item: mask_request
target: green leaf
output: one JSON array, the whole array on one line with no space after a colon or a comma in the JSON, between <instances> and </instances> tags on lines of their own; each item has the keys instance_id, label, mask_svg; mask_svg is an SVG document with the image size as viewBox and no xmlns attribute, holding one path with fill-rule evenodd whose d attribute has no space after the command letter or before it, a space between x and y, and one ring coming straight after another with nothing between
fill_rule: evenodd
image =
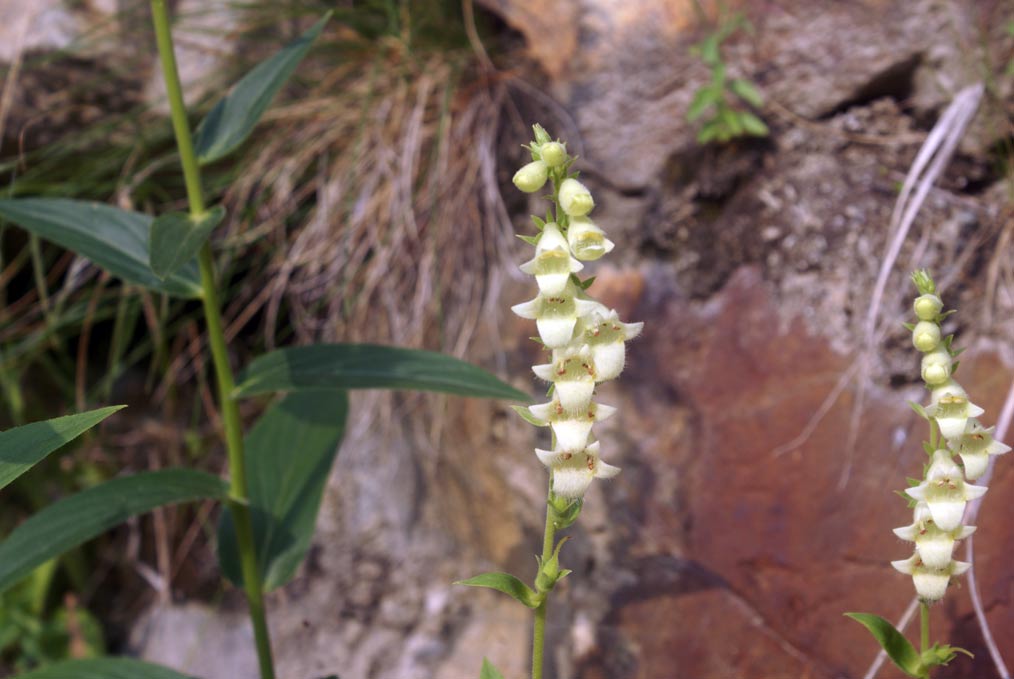
<instances>
[{"instance_id":1,"label":"green leaf","mask_svg":"<svg viewBox=\"0 0 1014 679\"><path fill-rule=\"evenodd\" d=\"M132 517L160 506L208 498L223 499L227 496L227 484L219 478L203 472L184 469L169 469L110 480L50 505L23 522L0 544L0 592L4 591L30 573L34 568Z\"/></svg>"},{"instance_id":2,"label":"green leaf","mask_svg":"<svg viewBox=\"0 0 1014 679\"><path fill-rule=\"evenodd\" d=\"M273 404L262 416L246 436L245 455L254 537L262 583L266 591L276 589L291 580L310 547L325 486L344 431L348 406L347 395L343 391L322 392L294 392ZM239 551L231 512L226 508L219 523L219 560L223 572L236 586L242 586Z\"/></svg>"},{"instance_id":3,"label":"green leaf","mask_svg":"<svg viewBox=\"0 0 1014 679\"><path fill-rule=\"evenodd\" d=\"M768 127L759 117L752 113L747 111L742 111L738 113L739 121L746 132L754 136L768 136L770 132Z\"/></svg>"},{"instance_id":4,"label":"green leaf","mask_svg":"<svg viewBox=\"0 0 1014 679\"><path fill-rule=\"evenodd\" d=\"M900 669L909 676L918 679L926 678L926 672L921 663L919 654L909 641L887 620L877 615L861 613L845 613L846 616L862 624L871 633L894 663Z\"/></svg>"},{"instance_id":5,"label":"green leaf","mask_svg":"<svg viewBox=\"0 0 1014 679\"><path fill-rule=\"evenodd\" d=\"M706 64L711 65L718 64L721 60L719 49L720 42L720 38L717 33L709 36L697 46L701 58Z\"/></svg>"},{"instance_id":6,"label":"green leaf","mask_svg":"<svg viewBox=\"0 0 1014 679\"><path fill-rule=\"evenodd\" d=\"M904 328L910 332L913 332L915 328L915 324L908 322L903 322L902 324Z\"/></svg>"},{"instance_id":7,"label":"green leaf","mask_svg":"<svg viewBox=\"0 0 1014 679\"><path fill-rule=\"evenodd\" d=\"M687 111L686 118L690 123L699 118L707 109L719 101L722 95L721 91L711 86L703 86L698 89L695 94Z\"/></svg>"},{"instance_id":8,"label":"green leaf","mask_svg":"<svg viewBox=\"0 0 1014 679\"><path fill-rule=\"evenodd\" d=\"M528 607L533 609L538 607L543 600L544 596L538 594L515 576L504 573L485 573L465 580L458 581L453 584L494 589L508 595Z\"/></svg>"},{"instance_id":9,"label":"green leaf","mask_svg":"<svg viewBox=\"0 0 1014 679\"><path fill-rule=\"evenodd\" d=\"M458 359L439 353L398 347L364 344L321 344L277 350L258 357L239 376L235 395L241 397L276 391L318 389L376 389L381 388L434 391L466 396L530 401L529 397L484 370Z\"/></svg>"},{"instance_id":10,"label":"green leaf","mask_svg":"<svg viewBox=\"0 0 1014 679\"><path fill-rule=\"evenodd\" d=\"M164 281L159 279L149 267L149 235L152 217L140 213L122 210L106 204L57 198L20 198L0 200L0 216L43 238L83 256L124 281L178 297L198 298L202 292L196 265L187 266Z\"/></svg>"},{"instance_id":11,"label":"green leaf","mask_svg":"<svg viewBox=\"0 0 1014 679\"><path fill-rule=\"evenodd\" d=\"M195 147L199 162L204 165L221 159L239 147L251 133L271 102L308 52L312 44L333 14L329 11L306 32L274 55L256 66L235 85L229 94L219 101L197 128Z\"/></svg>"},{"instance_id":12,"label":"green leaf","mask_svg":"<svg viewBox=\"0 0 1014 679\"><path fill-rule=\"evenodd\" d=\"M763 105L763 97L759 90L749 81L741 79L735 79L730 82L730 89L745 102L756 108L761 108Z\"/></svg>"},{"instance_id":13,"label":"green leaf","mask_svg":"<svg viewBox=\"0 0 1014 679\"><path fill-rule=\"evenodd\" d=\"M540 236L528 236L521 234L515 234L516 237L531 245L536 246Z\"/></svg>"},{"instance_id":14,"label":"green leaf","mask_svg":"<svg viewBox=\"0 0 1014 679\"><path fill-rule=\"evenodd\" d=\"M194 679L188 675L184 675L165 667L127 658L97 658L82 660L74 660L57 663L16 677L16 679Z\"/></svg>"},{"instance_id":15,"label":"green leaf","mask_svg":"<svg viewBox=\"0 0 1014 679\"><path fill-rule=\"evenodd\" d=\"M705 144L718 139L719 135L723 128L721 121L717 119L713 119L704 124L704 125L698 133L697 138L698 143Z\"/></svg>"},{"instance_id":16,"label":"green leaf","mask_svg":"<svg viewBox=\"0 0 1014 679\"><path fill-rule=\"evenodd\" d=\"M4 488L29 469L51 453L125 406L113 406L105 408L28 424L0 432L0 489Z\"/></svg>"},{"instance_id":17,"label":"green leaf","mask_svg":"<svg viewBox=\"0 0 1014 679\"><path fill-rule=\"evenodd\" d=\"M914 412L918 415L924 419L929 420L930 418L926 412L924 406L916 402L912 401L908 401L907 403Z\"/></svg>"},{"instance_id":18,"label":"green leaf","mask_svg":"<svg viewBox=\"0 0 1014 679\"><path fill-rule=\"evenodd\" d=\"M479 679L504 679L502 674L490 663L488 659L484 658L482 667L480 673Z\"/></svg>"},{"instance_id":19,"label":"green leaf","mask_svg":"<svg viewBox=\"0 0 1014 679\"><path fill-rule=\"evenodd\" d=\"M225 215L225 208L217 205L197 219L186 213L173 212L158 216L152 223L149 255L151 268L157 277L163 280L194 259L212 232L221 222Z\"/></svg>"}]
</instances>

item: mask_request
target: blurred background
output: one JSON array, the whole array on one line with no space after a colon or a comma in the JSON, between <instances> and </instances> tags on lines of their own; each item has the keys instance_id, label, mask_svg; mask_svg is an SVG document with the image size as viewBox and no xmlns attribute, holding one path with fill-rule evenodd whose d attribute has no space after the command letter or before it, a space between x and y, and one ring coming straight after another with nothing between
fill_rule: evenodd
<instances>
[{"instance_id":1,"label":"blurred background","mask_svg":"<svg viewBox=\"0 0 1014 679\"><path fill-rule=\"evenodd\" d=\"M510 186L535 121L565 140L598 204L593 216L618 247L596 266L592 294L646 327L628 350L628 369L600 395L620 412L602 425L604 459L623 468L618 478L594 484L563 556L575 573L561 584L550 608L547 675L558 679L863 677L877 650L874 640L841 613L866 610L897 620L915 592L888 563L912 552L890 529L910 523L910 511L893 493L921 471L925 425L905 403L926 400L908 332L911 269L928 267L936 277L964 354L958 378L994 424L1012 380L1014 178L1014 5L1008 0L727 0L364 0L178 0L173 6L187 101L198 119L237 77L332 8L337 15L238 158L210 167L205 180L229 211L216 236L235 366L276 345L328 341L376 341L443 351L476 362L534 395L542 392L528 366L541 361L530 325L507 310L535 293L517 267L529 248L512 234L533 232L528 216L546 209ZM501 404L447 396L358 393L309 557L296 581L268 598L280 677L394 679L475 677L486 655L511 679L527 674L531 615L505 596L449 584L487 569L532 577L542 529L546 471L532 452L543 436ZM70 491L122 473L185 463L219 472L224 466L198 307L126 287L74 255L6 226L1 239L0 389L4 427L112 402L130 404L74 450L54 457L3 493L0 531ZM0 169L5 195L68 195L146 211L182 208L184 193L161 89L147 3L140 0L0 0ZM136 654L211 679L254 677L257 671L241 595L219 579L214 551L214 514L211 504L158 510L42 569L0 601L0 667L5 673L101 651ZM975 567L986 613L1001 649L1014 645L1011 460L1001 458L977 523ZM897 222L891 215L916 154L959 91L979 83L972 119L877 286ZM975 652L948 667L949 677L994 677L963 579L934 611L934 636ZM264 403L244 402L251 421Z\"/></svg>"}]
</instances>

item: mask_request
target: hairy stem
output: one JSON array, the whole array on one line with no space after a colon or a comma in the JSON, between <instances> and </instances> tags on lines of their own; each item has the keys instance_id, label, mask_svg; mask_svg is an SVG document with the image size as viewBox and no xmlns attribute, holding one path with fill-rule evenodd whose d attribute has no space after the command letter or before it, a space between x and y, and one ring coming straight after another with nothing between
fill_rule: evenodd
<instances>
[{"instance_id":1,"label":"hairy stem","mask_svg":"<svg viewBox=\"0 0 1014 679\"><path fill-rule=\"evenodd\" d=\"M224 424L230 476L230 504L235 524L245 592L255 636L261 679L274 679L275 675L249 507L241 422L237 405L233 397L234 377L228 359L213 259L209 242L204 244L199 257L203 307L218 387L218 396ZM191 217L203 216L205 210L198 166L185 110L174 52L168 14L165 0L151 0L154 26L180 159L183 170Z\"/></svg>"},{"instance_id":2,"label":"hairy stem","mask_svg":"<svg viewBox=\"0 0 1014 679\"><path fill-rule=\"evenodd\" d=\"M547 614L548 598L549 592L547 592L545 598L535 611L535 617L533 631L532 658L532 679L542 679L543 675L545 630ZM553 512L550 502L552 495L552 475L550 475L549 490L547 495L545 528L544 532L542 554L542 562L544 563L552 557L555 538L556 527L553 517Z\"/></svg>"},{"instance_id":3,"label":"hairy stem","mask_svg":"<svg viewBox=\"0 0 1014 679\"><path fill-rule=\"evenodd\" d=\"M930 638L929 621L929 607L927 603L923 601L920 601L920 611L921 633L920 652L924 654L930 645L929 638Z\"/></svg>"}]
</instances>

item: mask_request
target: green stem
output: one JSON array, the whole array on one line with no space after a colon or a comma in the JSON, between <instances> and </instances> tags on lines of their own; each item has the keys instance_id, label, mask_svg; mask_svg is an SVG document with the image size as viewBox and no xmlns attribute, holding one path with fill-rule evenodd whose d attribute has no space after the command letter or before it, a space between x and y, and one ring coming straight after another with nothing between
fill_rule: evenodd
<instances>
[{"instance_id":1,"label":"green stem","mask_svg":"<svg viewBox=\"0 0 1014 679\"><path fill-rule=\"evenodd\" d=\"M930 645L929 638L930 638L929 621L929 607L927 603L920 600L921 641L921 645L920 649L921 653L925 653L928 649Z\"/></svg>"},{"instance_id":2,"label":"green stem","mask_svg":"<svg viewBox=\"0 0 1014 679\"><path fill-rule=\"evenodd\" d=\"M261 679L274 679L275 675L249 506L241 421L236 401L233 397L234 377L229 362L218 295L213 256L209 243L205 243L199 256L203 306L218 388L218 394L224 425L230 477L230 504L235 524L244 586L255 637ZM198 217L205 212L199 172L183 100L165 0L151 0L155 31L186 188L191 216Z\"/></svg>"},{"instance_id":3,"label":"green stem","mask_svg":"<svg viewBox=\"0 0 1014 679\"><path fill-rule=\"evenodd\" d=\"M543 675L545 631L549 592L547 592L542 602L535 611L535 618L533 630L532 659L532 679L542 679ZM542 553L542 562L544 563L552 557L556 530L556 526L553 520L552 508L550 502L552 498L552 477L550 474L549 488L546 505L546 517Z\"/></svg>"}]
</instances>

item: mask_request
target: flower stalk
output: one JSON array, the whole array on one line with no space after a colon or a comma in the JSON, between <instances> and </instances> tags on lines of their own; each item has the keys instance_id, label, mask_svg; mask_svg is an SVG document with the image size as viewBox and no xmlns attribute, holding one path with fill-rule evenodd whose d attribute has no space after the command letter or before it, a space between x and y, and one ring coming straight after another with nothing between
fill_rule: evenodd
<instances>
[{"instance_id":1,"label":"flower stalk","mask_svg":"<svg viewBox=\"0 0 1014 679\"><path fill-rule=\"evenodd\" d=\"M617 312L594 300L587 291L594 279L583 280L576 275L584 270L584 262L595 261L614 249L614 244L588 216L596 205L590 191L569 171L575 159L567 154L564 142L552 140L542 126L535 125L535 140L528 146L533 160L515 173L514 184L525 193L536 193L550 182L552 207L545 219L533 218L539 234L521 238L535 247L534 257L520 266L523 272L533 276L539 291L534 299L511 307L518 316L536 321L540 343L550 354L548 362L533 366L534 375L550 384L550 402L518 410L529 423L551 428L552 448L534 450L539 460L549 468L550 476L543 543L535 585L539 603L535 609L532 650L532 679L542 679L549 592L570 571L560 568L559 557L564 540L556 542L556 532L577 520L585 493L594 479L613 477L621 470L601 460L600 442L592 435L595 423L611 415L616 409L592 401L598 384L618 377L626 363L626 343L640 333L644 324L620 322Z\"/></svg>"},{"instance_id":2,"label":"flower stalk","mask_svg":"<svg viewBox=\"0 0 1014 679\"><path fill-rule=\"evenodd\" d=\"M205 243L198 257L202 291L202 301L216 377L218 396L224 426L230 478L230 505L235 523L244 587L254 632L261 679L274 679L274 668L249 506L244 454L242 426L236 401L233 397L234 377L228 358L212 252L209 243ZM169 18L165 0L150 0L156 39L170 106L170 112L185 182L190 214L196 220L206 214L198 165L186 114L174 52Z\"/></svg>"}]
</instances>

